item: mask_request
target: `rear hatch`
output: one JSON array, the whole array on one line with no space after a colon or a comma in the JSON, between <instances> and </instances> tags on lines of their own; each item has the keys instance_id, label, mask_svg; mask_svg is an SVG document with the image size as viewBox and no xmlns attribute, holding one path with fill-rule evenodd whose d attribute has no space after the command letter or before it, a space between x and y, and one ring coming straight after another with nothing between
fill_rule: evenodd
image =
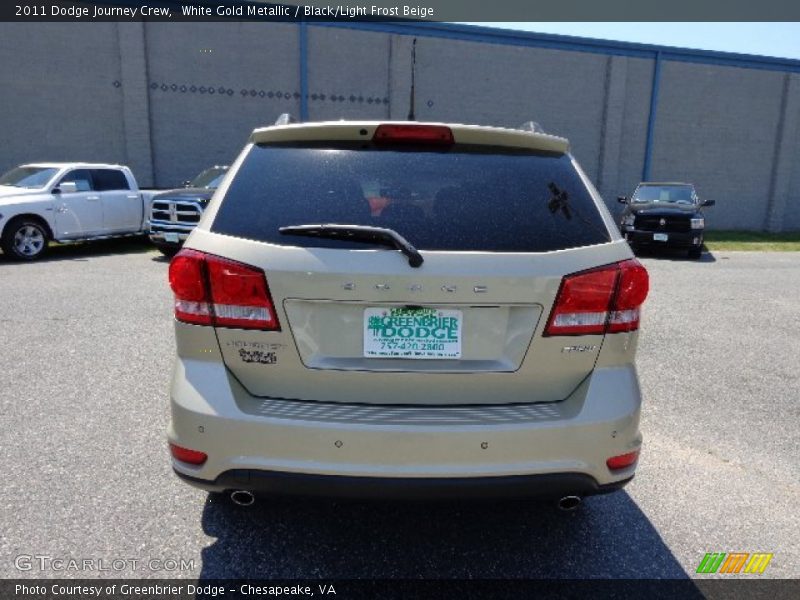
<instances>
[{"instance_id":1,"label":"rear hatch","mask_svg":"<svg viewBox=\"0 0 800 600\"><path fill-rule=\"evenodd\" d=\"M271 137L269 128L246 149L231 182L212 203L207 219L191 239L190 247L264 270L277 324L274 330L216 327L226 367L255 396L323 401L398 404L476 404L554 401L567 397L592 370L603 339L602 332L574 337L542 335L564 276L631 256L624 242L612 243L607 220L561 140L530 134L524 147L518 135L488 130L483 137L471 129L444 141L434 138L441 129L420 127L420 138L414 138L414 127L403 126L397 139L379 139L381 129L353 125L351 133L322 141L307 133L288 140L284 129Z\"/></svg>"}]
</instances>

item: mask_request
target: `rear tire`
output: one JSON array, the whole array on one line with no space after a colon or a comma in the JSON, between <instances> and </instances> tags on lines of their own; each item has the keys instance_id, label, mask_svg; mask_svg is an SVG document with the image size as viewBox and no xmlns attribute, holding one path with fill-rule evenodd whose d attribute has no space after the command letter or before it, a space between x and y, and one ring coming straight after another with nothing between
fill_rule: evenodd
<instances>
[{"instance_id":1,"label":"rear tire","mask_svg":"<svg viewBox=\"0 0 800 600\"><path fill-rule=\"evenodd\" d=\"M688 249L688 257L691 259L699 259L701 256L702 252L702 248L701 247L693 248L695 247Z\"/></svg>"},{"instance_id":2,"label":"rear tire","mask_svg":"<svg viewBox=\"0 0 800 600\"><path fill-rule=\"evenodd\" d=\"M0 245L7 256L12 259L23 261L32 261L41 258L47 250L49 242L49 234L46 227L36 219L23 217L11 220L5 228Z\"/></svg>"},{"instance_id":3,"label":"rear tire","mask_svg":"<svg viewBox=\"0 0 800 600\"><path fill-rule=\"evenodd\" d=\"M180 246L163 244L155 244L159 252L166 257L171 258L175 256L179 252L181 248Z\"/></svg>"}]
</instances>

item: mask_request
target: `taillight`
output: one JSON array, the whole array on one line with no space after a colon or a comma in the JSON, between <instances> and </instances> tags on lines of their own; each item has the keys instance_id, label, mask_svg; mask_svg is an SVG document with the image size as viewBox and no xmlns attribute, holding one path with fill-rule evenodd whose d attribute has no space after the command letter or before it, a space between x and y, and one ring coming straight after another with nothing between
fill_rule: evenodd
<instances>
[{"instance_id":1,"label":"taillight","mask_svg":"<svg viewBox=\"0 0 800 600\"><path fill-rule=\"evenodd\" d=\"M169 273L170 284L175 296L175 319L187 323L244 329L279 330L279 325L264 273L261 269L230 260L196 251L185 249L178 253L170 264Z\"/></svg>"},{"instance_id":2,"label":"taillight","mask_svg":"<svg viewBox=\"0 0 800 600\"><path fill-rule=\"evenodd\" d=\"M580 335L604 333L611 299L613 295L617 277L617 268L613 267L594 270L568 276L563 279L559 293L546 330L544 335Z\"/></svg>"},{"instance_id":3,"label":"taillight","mask_svg":"<svg viewBox=\"0 0 800 600\"><path fill-rule=\"evenodd\" d=\"M176 459L189 464L198 465L204 464L208 458L206 453L182 447L172 443L169 444L171 455Z\"/></svg>"},{"instance_id":4,"label":"taillight","mask_svg":"<svg viewBox=\"0 0 800 600\"><path fill-rule=\"evenodd\" d=\"M212 317L208 300L207 278L205 271L204 254L191 250L183 250L174 257L169 266L169 277L170 285L175 295L175 317L180 321L197 324L206 325L212 324Z\"/></svg>"},{"instance_id":5,"label":"taillight","mask_svg":"<svg viewBox=\"0 0 800 600\"><path fill-rule=\"evenodd\" d=\"M421 144L447 146L455 144L452 131L449 127L440 125L402 124L382 124L377 127L373 135L373 142L378 143L401 144Z\"/></svg>"},{"instance_id":6,"label":"taillight","mask_svg":"<svg viewBox=\"0 0 800 600\"><path fill-rule=\"evenodd\" d=\"M617 455L606 460L607 466L610 470L617 470L626 468L634 464L638 459L640 451L637 450L632 452L621 455Z\"/></svg>"},{"instance_id":7,"label":"taillight","mask_svg":"<svg viewBox=\"0 0 800 600\"><path fill-rule=\"evenodd\" d=\"M210 286L212 306L216 326L252 329L277 329L277 321L263 271L243 264L212 256L206 258Z\"/></svg>"},{"instance_id":8,"label":"taillight","mask_svg":"<svg viewBox=\"0 0 800 600\"><path fill-rule=\"evenodd\" d=\"M620 270L616 293L610 315L608 329L610 333L638 330L640 317L640 307L646 299L649 289L649 277L645 268L636 259L632 259L619 263Z\"/></svg>"},{"instance_id":9,"label":"taillight","mask_svg":"<svg viewBox=\"0 0 800 600\"><path fill-rule=\"evenodd\" d=\"M647 272L637 260L632 259L618 263L570 275L563 278L559 291L544 334L544 336L601 334L637 330L639 325L640 307L647 295L649 287L649 280Z\"/></svg>"}]
</instances>

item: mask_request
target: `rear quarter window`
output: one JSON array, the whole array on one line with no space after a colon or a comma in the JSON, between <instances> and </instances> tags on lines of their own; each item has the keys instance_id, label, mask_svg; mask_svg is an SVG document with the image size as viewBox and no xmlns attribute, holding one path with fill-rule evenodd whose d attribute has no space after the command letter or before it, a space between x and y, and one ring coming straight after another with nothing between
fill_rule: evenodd
<instances>
[{"instance_id":1,"label":"rear quarter window","mask_svg":"<svg viewBox=\"0 0 800 600\"><path fill-rule=\"evenodd\" d=\"M127 179L122 171L109 169L96 169L92 171L92 177L94 181L94 186L96 191L106 191L129 190L129 185Z\"/></svg>"},{"instance_id":2,"label":"rear quarter window","mask_svg":"<svg viewBox=\"0 0 800 600\"><path fill-rule=\"evenodd\" d=\"M460 146L435 151L410 148L385 149L351 144L334 146L253 145L230 185L210 229L218 233L277 244L309 247L364 248L363 244L279 234L279 228L292 225L331 223L378 226L392 228L421 250L515 252L542 252L597 244L610 241L609 233L591 196L568 155L562 155Z\"/></svg>"}]
</instances>

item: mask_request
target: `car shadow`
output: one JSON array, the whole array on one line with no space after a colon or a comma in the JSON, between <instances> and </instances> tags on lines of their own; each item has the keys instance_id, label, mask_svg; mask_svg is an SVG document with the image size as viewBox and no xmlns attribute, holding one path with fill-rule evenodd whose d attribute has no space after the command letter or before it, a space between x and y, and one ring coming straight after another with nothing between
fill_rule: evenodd
<instances>
[{"instance_id":1,"label":"car shadow","mask_svg":"<svg viewBox=\"0 0 800 600\"><path fill-rule=\"evenodd\" d=\"M704 263L715 263L717 260L713 253L703 246L703 251L700 258L695 259L689 257L686 250L682 249L668 248L653 249L641 247L633 250L637 257L642 257L679 262Z\"/></svg>"},{"instance_id":2,"label":"car shadow","mask_svg":"<svg viewBox=\"0 0 800 600\"><path fill-rule=\"evenodd\" d=\"M561 512L551 503L523 501L408 503L384 502L346 502L312 499L278 500L261 498L251 507L238 507L222 494L209 494L202 518L203 532L217 539L202 551L201 579L251 578L266 579L300 579L305 578L360 579L613 578L655 578L688 579L687 574L648 519L624 490L610 495L588 498L576 512Z\"/></svg>"},{"instance_id":3,"label":"car shadow","mask_svg":"<svg viewBox=\"0 0 800 600\"><path fill-rule=\"evenodd\" d=\"M93 257L140 253L147 253L156 250L146 237L131 237L62 244L51 244L47 251L36 263L45 262L72 261L87 261ZM0 265L11 265L30 264L25 261L12 260L0 251Z\"/></svg>"}]
</instances>

